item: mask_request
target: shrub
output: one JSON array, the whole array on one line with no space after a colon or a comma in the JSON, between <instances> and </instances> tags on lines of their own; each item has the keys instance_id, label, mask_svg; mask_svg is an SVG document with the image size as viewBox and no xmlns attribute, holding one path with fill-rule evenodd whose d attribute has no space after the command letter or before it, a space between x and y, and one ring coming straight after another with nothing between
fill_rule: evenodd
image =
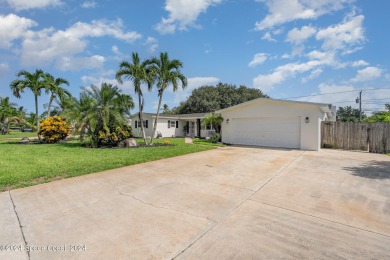
<instances>
[{"instance_id":1,"label":"shrub","mask_svg":"<svg viewBox=\"0 0 390 260\"><path fill-rule=\"evenodd\" d=\"M39 125L40 129L38 133L38 134L43 136L43 141L47 143L55 143L61 140L64 140L70 133L71 135L70 125L67 124L65 120L64 120L59 116L52 116L54 117L49 117L41 121Z\"/></svg>"},{"instance_id":2,"label":"shrub","mask_svg":"<svg viewBox=\"0 0 390 260\"><path fill-rule=\"evenodd\" d=\"M99 132L98 141L98 147L103 146L110 146L108 147L118 146L119 142L128 138L133 137L132 130L131 126L127 125L122 125L124 126L117 126L113 129L110 130L110 132L102 131Z\"/></svg>"},{"instance_id":3,"label":"shrub","mask_svg":"<svg viewBox=\"0 0 390 260\"><path fill-rule=\"evenodd\" d=\"M166 140L164 140L163 143L165 145L169 145L170 143L170 141Z\"/></svg>"},{"instance_id":4,"label":"shrub","mask_svg":"<svg viewBox=\"0 0 390 260\"><path fill-rule=\"evenodd\" d=\"M217 143L221 141L221 135L217 133L216 133L212 134L212 135L208 141L212 143Z\"/></svg>"}]
</instances>

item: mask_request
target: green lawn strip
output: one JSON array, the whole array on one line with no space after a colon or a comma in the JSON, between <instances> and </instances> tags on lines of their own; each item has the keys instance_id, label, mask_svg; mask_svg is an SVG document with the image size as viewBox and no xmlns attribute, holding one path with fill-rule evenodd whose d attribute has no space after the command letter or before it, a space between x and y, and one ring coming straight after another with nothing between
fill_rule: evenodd
<instances>
[{"instance_id":1,"label":"green lawn strip","mask_svg":"<svg viewBox=\"0 0 390 260\"><path fill-rule=\"evenodd\" d=\"M195 139L194 137L193 142L194 144L205 145L216 147L222 147L226 145L219 143L212 143L206 140L202 139Z\"/></svg>"},{"instance_id":2,"label":"green lawn strip","mask_svg":"<svg viewBox=\"0 0 390 260\"><path fill-rule=\"evenodd\" d=\"M0 140L5 140L20 139L24 137L28 137L29 138L33 137L37 137L37 133L29 132L11 131L10 130L10 134L2 135L0 135Z\"/></svg>"},{"instance_id":3,"label":"green lawn strip","mask_svg":"<svg viewBox=\"0 0 390 260\"><path fill-rule=\"evenodd\" d=\"M174 145L168 146L112 149L94 149L81 147L80 142L71 142L59 144L38 144L34 145L30 144L25 145L21 144L5 142L0 142L0 191L35 185L53 180L72 177L141 163L166 158L197 152L213 149L215 147L199 145L185 144L183 138L167 138L156 141L160 143L164 140L168 140Z\"/></svg>"}]
</instances>

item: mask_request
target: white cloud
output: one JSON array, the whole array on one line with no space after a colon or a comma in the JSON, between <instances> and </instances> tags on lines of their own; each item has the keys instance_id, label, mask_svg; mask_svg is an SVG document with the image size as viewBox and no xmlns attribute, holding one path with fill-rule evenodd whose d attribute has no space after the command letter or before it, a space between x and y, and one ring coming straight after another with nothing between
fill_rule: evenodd
<instances>
[{"instance_id":1,"label":"white cloud","mask_svg":"<svg viewBox=\"0 0 390 260\"><path fill-rule=\"evenodd\" d=\"M261 74L253 79L253 87L262 90L265 94L267 93L274 88L274 86L283 82L287 77L288 76L283 73L283 71L274 71L273 73L264 75Z\"/></svg>"},{"instance_id":2,"label":"white cloud","mask_svg":"<svg viewBox=\"0 0 390 260\"><path fill-rule=\"evenodd\" d=\"M42 8L58 6L62 4L62 1L58 0L6 0L7 3L13 8L19 11L22 10L34 9L35 8L42 9Z\"/></svg>"},{"instance_id":3,"label":"white cloud","mask_svg":"<svg viewBox=\"0 0 390 260\"><path fill-rule=\"evenodd\" d=\"M307 79L313 78L317 75L323 72L322 71L321 67L325 66L340 67L340 64L334 60L334 54L330 52L325 52L313 51L308 54L309 61L302 63L288 63L277 67L272 73L266 74L261 74L253 79L253 87L260 89L266 93L272 90L274 86L279 84L290 78L294 78L298 74L305 73L313 70Z\"/></svg>"},{"instance_id":4,"label":"white cloud","mask_svg":"<svg viewBox=\"0 0 390 260\"><path fill-rule=\"evenodd\" d=\"M61 57L57 60L55 65L59 70L66 71L78 71L83 69L87 69L102 68L105 61L105 57L98 55L94 55L90 57Z\"/></svg>"},{"instance_id":5,"label":"white cloud","mask_svg":"<svg viewBox=\"0 0 390 260\"><path fill-rule=\"evenodd\" d=\"M351 65L353 67L367 66L370 64L363 60L357 60L359 61L352 62Z\"/></svg>"},{"instance_id":6,"label":"white cloud","mask_svg":"<svg viewBox=\"0 0 390 260\"><path fill-rule=\"evenodd\" d=\"M6 63L0 63L0 77L2 77L8 74L9 69L9 65Z\"/></svg>"},{"instance_id":7,"label":"white cloud","mask_svg":"<svg viewBox=\"0 0 390 260\"><path fill-rule=\"evenodd\" d=\"M338 24L330 26L324 29L319 30L316 36L316 40L323 40L322 48L325 50L342 50L347 49L346 51L348 52L348 47L352 47L357 44L363 43L365 40L363 25L364 17L363 15L354 16L353 14L347 16L344 21Z\"/></svg>"},{"instance_id":8,"label":"white cloud","mask_svg":"<svg viewBox=\"0 0 390 260\"><path fill-rule=\"evenodd\" d=\"M112 47L112 52L119 55L123 55L122 54L119 50L118 46L114 45Z\"/></svg>"},{"instance_id":9,"label":"white cloud","mask_svg":"<svg viewBox=\"0 0 390 260\"><path fill-rule=\"evenodd\" d=\"M255 54L252 60L248 65L250 67L256 67L254 66L259 65L263 63L267 60L268 55L265 53L257 53L259 54Z\"/></svg>"},{"instance_id":10,"label":"white cloud","mask_svg":"<svg viewBox=\"0 0 390 260\"><path fill-rule=\"evenodd\" d=\"M205 12L211 6L219 4L223 1L221 0L199 0L195 1L189 0L166 0L165 10L169 12L169 18L162 18L161 22L156 25L155 29L162 34L166 34L173 33L177 30L185 30L190 26L195 27L195 22L200 14Z\"/></svg>"},{"instance_id":11,"label":"white cloud","mask_svg":"<svg viewBox=\"0 0 390 260\"><path fill-rule=\"evenodd\" d=\"M182 88L178 88L178 89L174 94L174 102L171 103L171 105L176 105L180 103L182 101L188 98L191 94L193 90L206 85L212 85L217 84L220 80L219 78L215 77L194 77L190 78L187 78L188 84L187 88L183 90ZM171 88L169 88L168 91L173 92Z\"/></svg>"},{"instance_id":12,"label":"white cloud","mask_svg":"<svg viewBox=\"0 0 390 260\"><path fill-rule=\"evenodd\" d=\"M361 70L358 70L357 75L353 78L350 80L353 82L361 82L368 81L376 79L380 77L383 71L380 69L376 67L367 67Z\"/></svg>"},{"instance_id":13,"label":"white cloud","mask_svg":"<svg viewBox=\"0 0 390 260\"><path fill-rule=\"evenodd\" d=\"M153 37L147 37L146 42L145 40L145 45L146 45L150 46L148 47L148 51L152 53L156 51L159 46L158 44L158 40Z\"/></svg>"},{"instance_id":14,"label":"white cloud","mask_svg":"<svg viewBox=\"0 0 390 260\"><path fill-rule=\"evenodd\" d=\"M124 84L119 84L117 80L114 77L115 72L111 70L107 71L103 71L98 75L100 76L92 75L85 75L81 77L81 81L82 81L85 87L87 87L91 85L94 85L100 87L102 83L106 83L111 84L114 86L118 86L118 88L122 90L123 93L132 95L134 93L134 89L132 84L131 81L126 80L122 83Z\"/></svg>"},{"instance_id":15,"label":"white cloud","mask_svg":"<svg viewBox=\"0 0 390 260\"><path fill-rule=\"evenodd\" d=\"M22 37L27 31L29 28L39 25L35 21L22 17L20 17L14 14L9 14L5 16L0 15L0 48L9 48L12 46L12 42Z\"/></svg>"},{"instance_id":16,"label":"white cloud","mask_svg":"<svg viewBox=\"0 0 390 260\"><path fill-rule=\"evenodd\" d=\"M271 32L266 32L262 37L261 39L273 42L276 42L276 39L273 38Z\"/></svg>"},{"instance_id":17,"label":"white cloud","mask_svg":"<svg viewBox=\"0 0 390 260\"><path fill-rule=\"evenodd\" d=\"M97 5L98 4L94 1L86 1L82 3L81 6L83 8L89 9L91 8L95 8Z\"/></svg>"},{"instance_id":18,"label":"white cloud","mask_svg":"<svg viewBox=\"0 0 390 260\"><path fill-rule=\"evenodd\" d=\"M303 26L301 29L295 28L289 31L287 35L286 41L291 42L295 44L300 44L312 36L316 33L316 29L314 27L308 26Z\"/></svg>"},{"instance_id":19,"label":"white cloud","mask_svg":"<svg viewBox=\"0 0 390 260\"><path fill-rule=\"evenodd\" d=\"M83 68L92 68L101 67L105 61L104 57L98 55L94 55L90 57L80 57L77 55L83 55L87 49L88 43L87 39L94 37L103 37L108 36L128 42L132 42L142 37L136 32L125 32L121 21L94 20L90 24L81 22L77 23L65 30L56 30L53 28L47 28L40 31L29 31L25 33L22 48L21 60L23 65L28 66L49 66L53 64L58 68L64 70L77 69L77 65ZM83 62L87 62L95 64L83 64Z\"/></svg>"},{"instance_id":20,"label":"white cloud","mask_svg":"<svg viewBox=\"0 0 390 260\"><path fill-rule=\"evenodd\" d=\"M315 19L322 15L333 11L342 9L346 3L351 2L351 0L323 0L319 1L305 0L257 0L257 2L261 2L266 4L268 8L269 12L263 20L256 22L255 27L258 30L262 30L296 20L301 19Z\"/></svg>"},{"instance_id":21,"label":"white cloud","mask_svg":"<svg viewBox=\"0 0 390 260\"><path fill-rule=\"evenodd\" d=\"M316 69L312 71L309 76L302 78L302 83L307 83L309 81L319 77L322 74L323 70L321 69Z\"/></svg>"}]
</instances>

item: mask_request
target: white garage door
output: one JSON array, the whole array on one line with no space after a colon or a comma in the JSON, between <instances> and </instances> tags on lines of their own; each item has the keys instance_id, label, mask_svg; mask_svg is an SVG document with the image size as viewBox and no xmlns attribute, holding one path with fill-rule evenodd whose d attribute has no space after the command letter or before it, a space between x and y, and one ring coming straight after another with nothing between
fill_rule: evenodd
<instances>
[{"instance_id":1,"label":"white garage door","mask_svg":"<svg viewBox=\"0 0 390 260\"><path fill-rule=\"evenodd\" d=\"M288 118L233 118L234 142L236 144L275 147L294 148L300 149L300 117L290 117Z\"/></svg>"}]
</instances>

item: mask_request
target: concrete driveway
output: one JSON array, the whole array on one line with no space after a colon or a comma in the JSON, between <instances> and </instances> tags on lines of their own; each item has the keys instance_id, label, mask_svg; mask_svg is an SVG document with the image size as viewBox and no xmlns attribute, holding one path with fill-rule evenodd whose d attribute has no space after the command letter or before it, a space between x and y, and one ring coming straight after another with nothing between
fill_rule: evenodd
<instances>
[{"instance_id":1,"label":"concrete driveway","mask_svg":"<svg viewBox=\"0 0 390 260\"><path fill-rule=\"evenodd\" d=\"M7 192L0 193L0 259L152 259L187 259L311 258L390 259L390 156L355 152L324 150L318 152L240 147L225 147L214 150L142 164ZM12 244L16 247L3 247Z\"/></svg>"}]
</instances>

